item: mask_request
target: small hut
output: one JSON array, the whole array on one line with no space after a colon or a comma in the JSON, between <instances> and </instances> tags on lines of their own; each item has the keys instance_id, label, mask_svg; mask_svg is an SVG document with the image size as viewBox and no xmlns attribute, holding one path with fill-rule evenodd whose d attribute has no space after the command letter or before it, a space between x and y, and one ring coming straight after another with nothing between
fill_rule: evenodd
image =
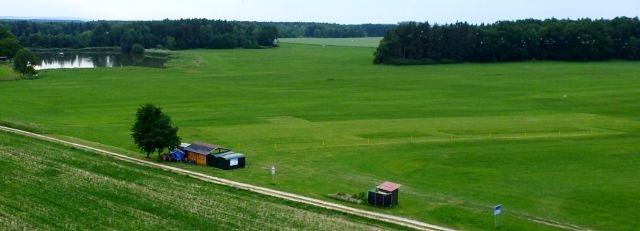
<instances>
[{"instance_id":1,"label":"small hut","mask_svg":"<svg viewBox=\"0 0 640 231\"><path fill-rule=\"evenodd\" d=\"M208 156L208 165L211 166L226 170L240 168L245 168L245 155L241 153L237 153L230 151L228 152L222 153Z\"/></svg>"},{"instance_id":2,"label":"small hut","mask_svg":"<svg viewBox=\"0 0 640 231\"><path fill-rule=\"evenodd\" d=\"M214 154L224 153L232 150L214 145L200 142L196 142L184 148L187 155L187 160L195 162L198 165L207 165L208 156Z\"/></svg>"},{"instance_id":3,"label":"small hut","mask_svg":"<svg viewBox=\"0 0 640 231\"><path fill-rule=\"evenodd\" d=\"M375 188L368 190L368 203L376 206L385 207L390 207L398 205L398 193L401 185L392 182L386 181Z\"/></svg>"}]
</instances>

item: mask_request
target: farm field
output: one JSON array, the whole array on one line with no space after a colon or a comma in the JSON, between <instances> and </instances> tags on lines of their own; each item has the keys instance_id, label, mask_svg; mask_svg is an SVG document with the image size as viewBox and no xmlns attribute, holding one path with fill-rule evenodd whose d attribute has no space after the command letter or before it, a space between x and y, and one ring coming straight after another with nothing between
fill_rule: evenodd
<instances>
[{"instance_id":1,"label":"farm field","mask_svg":"<svg viewBox=\"0 0 640 231\"><path fill-rule=\"evenodd\" d=\"M390 229L400 228L372 221L255 194L245 191L217 185L161 170L129 163L96 154L6 133L0 131L0 172L2 176L2 190L0 194L0 227L5 230L64 229L169 230L274 230L297 229L330 230L344 229L355 230Z\"/></svg>"},{"instance_id":2,"label":"farm field","mask_svg":"<svg viewBox=\"0 0 640 231\"><path fill-rule=\"evenodd\" d=\"M382 37L360 37L358 38L280 38L277 40L281 43L298 44L333 46L361 47L367 47L374 48L379 46Z\"/></svg>"},{"instance_id":3,"label":"farm field","mask_svg":"<svg viewBox=\"0 0 640 231\"><path fill-rule=\"evenodd\" d=\"M330 193L360 193L386 180L402 184L399 207L391 209L380 209L362 205L353 206L407 217L465 230L493 229L492 207L497 204L504 204L504 214L500 217L501 230L544 230L553 228L540 222L597 230L628 230L640 226L635 215L640 213L640 145L640 115L636 112L640 105L640 65L636 62L594 62L590 63L536 62L418 66L377 66L372 64L373 48L281 44L281 48L260 50L191 50L178 52L166 69L138 68L45 71L36 81L0 81L0 121L33 127L61 137L99 143L126 150L140 157L129 135L136 109L143 103L152 102L162 107L180 129L179 134L186 143L197 140L224 145L247 155L248 168L242 170L226 171L175 163L168 164L227 178L327 200ZM277 183L272 186L268 168L278 166Z\"/></svg>"}]
</instances>

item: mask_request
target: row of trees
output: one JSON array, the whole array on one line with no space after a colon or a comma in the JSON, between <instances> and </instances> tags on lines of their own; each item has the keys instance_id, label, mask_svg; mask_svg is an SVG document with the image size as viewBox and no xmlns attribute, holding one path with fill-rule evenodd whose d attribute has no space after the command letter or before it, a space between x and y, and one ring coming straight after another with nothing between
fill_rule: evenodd
<instances>
[{"instance_id":1,"label":"row of trees","mask_svg":"<svg viewBox=\"0 0 640 231\"><path fill-rule=\"evenodd\" d=\"M386 33L375 54L374 63L397 64L410 64L464 62L464 61L477 62L513 61L539 59L548 60L565 60L580 61L622 59L636 60L640 58L640 19L621 17L610 20L593 20L589 19L573 20L560 20L554 19L542 20L533 20L503 21L492 24L472 25L465 23L460 23L441 25L431 25L427 23L404 23Z\"/></svg>"},{"instance_id":2,"label":"row of trees","mask_svg":"<svg viewBox=\"0 0 640 231\"><path fill-rule=\"evenodd\" d=\"M118 46L122 48L123 52L129 53L134 44L139 44L146 48L190 49L197 48L253 48L274 46L273 42L278 36L278 30L273 26L244 22L234 22L219 20L195 19L183 19L179 20L145 21L93 21L89 22L71 21L52 21L48 22L34 21L21 21L9 20L0 22L6 24L24 46L40 48L73 48Z\"/></svg>"},{"instance_id":3,"label":"row of trees","mask_svg":"<svg viewBox=\"0 0 640 231\"><path fill-rule=\"evenodd\" d=\"M386 31L395 27L397 25L391 24L371 24L351 25L320 23L290 22L269 22L260 24L267 25L276 27L279 33L279 37L285 38L304 37L327 38L363 37L382 37Z\"/></svg>"}]
</instances>

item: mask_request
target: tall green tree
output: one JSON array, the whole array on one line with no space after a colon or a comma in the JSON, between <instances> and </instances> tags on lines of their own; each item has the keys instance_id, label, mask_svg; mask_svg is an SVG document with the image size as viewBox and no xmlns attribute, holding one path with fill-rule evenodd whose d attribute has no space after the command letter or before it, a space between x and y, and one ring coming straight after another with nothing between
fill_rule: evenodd
<instances>
[{"instance_id":1,"label":"tall green tree","mask_svg":"<svg viewBox=\"0 0 640 231\"><path fill-rule=\"evenodd\" d=\"M10 58L12 58L16 55L19 50L23 48L20 44L18 40L9 30L9 29L1 25L0 26L0 56L6 56Z\"/></svg>"},{"instance_id":2,"label":"tall green tree","mask_svg":"<svg viewBox=\"0 0 640 231\"><path fill-rule=\"evenodd\" d=\"M98 47L103 46L110 46L110 37L109 33L111 32L111 27L107 22L101 21L93 30L91 34L91 45L94 46Z\"/></svg>"},{"instance_id":3,"label":"tall green tree","mask_svg":"<svg viewBox=\"0 0 640 231\"><path fill-rule=\"evenodd\" d=\"M138 44L140 43L142 39L142 35L138 32L133 29L129 29L128 31L123 34L120 40L120 45L122 53L127 54L131 53L132 48L134 44Z\"/></svg>"},{"instance_id":4,"label":"tall green tree","mask_svg":"<svg viewBox=\"0 0 640 231\"><path fill-rule=\"evenodd\" d=\"M137 43L135 45L134 43L130 51L130 53L133 55L141 56L144 55L145 51L145 48L141 45Z\"/></svg>"},{"instance_id":5,"label":"tall green tree","mask_svg":"<svg viewBox=\"0 0 640 231\"><path fill-rule=\"evenodd\" d=\"M274 41L278 36L278 32L276 27L272 26L263 26L259 32L258 38L256 39L258 44L262 46L274 46Z\"/></svg>"},{"instance_id":6,"label":"tall green tree","mask_svg":"<svg viewBox=\"0 0 640 231\"><path fill-rule=\"evenodd\" d=\"M180 137L177 135L178 127L172 127L170 117L162 112L161 108L157 107L153 104L147 103L139 108L136 114L136 120L132 128L132 136L136 145L143 151L145 152L148 159L151 152L157 152L159 156L166 149L172 149L178 147L180 143Z\"/></svg>"},{"instance_id":7,"label":"tall green tree","mask_svg":"<svg viewBox=\"0 0 640 231\"><path fill-rule=\"evenodd\" d=\"M35 74L35 70L33 66L37 64L37 59L36 57L30 50L26 49L20 49L22 50L18 51L15 57L13 62L14 66L14 70L18 72L23 76L25 75L23 74L31 75Z\"/></svg>"}]
</instances>

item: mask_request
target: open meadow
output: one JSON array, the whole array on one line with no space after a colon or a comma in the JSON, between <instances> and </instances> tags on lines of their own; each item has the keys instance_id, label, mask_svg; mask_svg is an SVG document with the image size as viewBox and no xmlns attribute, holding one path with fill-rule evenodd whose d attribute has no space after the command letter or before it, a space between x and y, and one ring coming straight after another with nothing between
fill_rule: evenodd
<instances>
[{"instance_id":1,"label":"open meadow","mask_svg":"<svg viewBox=\"0 0 640 231\"><path fill-rule=\"evenodd\" d=\"M227 171L178 163L167 164L226 178L327 200L330 193L360 193L386 180L401 183L399 207L390 210L352 204L352 206L467 230L493 229L492 206L503 203L503 213L500 218L500 230L540 230L555 229L550 224L578 228L604 230L629 230L640 226L637 216L640 212L640 113L640 65L636 62L530 62L417 66L385 66L372 64L373 48L284 44L280 48L257 50L190 50L176 52L165 69L133 67L43 71L39 80L0 81L0 122L34 128L62 138L103 144L141 158L129 134L137 108L147 101L159 105L174 121L184 142L201 141L223 145L247 155L247 169ZM269 167L277 165L276 183L272 185ZM168 177L159 171L145 177Z\"/></svg>"},{"instance_id":2,"label":"open meadow","mask_svg":"<svg viewBox=\"0 0 640 231\"><path fill-rule=\"evenodd\" d=\"M380 43L383 37L370 37L348 38L308 38L279 38L278 40L280 43L297 44L318 45L323 46L336 46L359 47L365 47L376 48Z\"/></svg>"}]
</instances>

